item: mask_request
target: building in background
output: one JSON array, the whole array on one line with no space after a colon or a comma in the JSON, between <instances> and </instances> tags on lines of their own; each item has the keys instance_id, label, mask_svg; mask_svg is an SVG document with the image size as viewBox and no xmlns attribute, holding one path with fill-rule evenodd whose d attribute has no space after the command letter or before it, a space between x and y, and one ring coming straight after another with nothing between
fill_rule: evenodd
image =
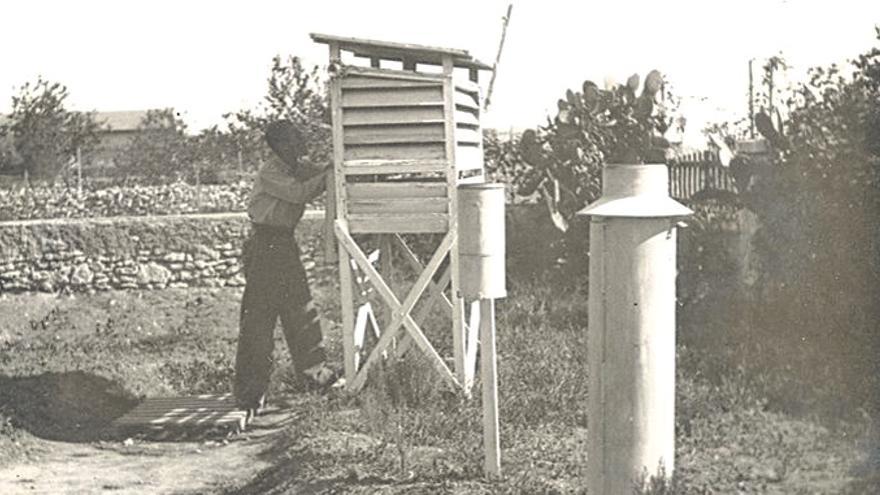
<instances>
[{"instance_id":1,"label":"building in background","mask_svg":"<svg viewBox=\"0 0 880 495\"><path fill-rule=\"evenodd\" d=\"M128 146L131 141L140 131L140 126L148 114L148 110L94 112L95 121L102 127L99 133L99 143L89 156L84 158L84 170L89 170L99 175L104 175L102 172L115 166L115 157Z\"/></svg>"}]
</instances>

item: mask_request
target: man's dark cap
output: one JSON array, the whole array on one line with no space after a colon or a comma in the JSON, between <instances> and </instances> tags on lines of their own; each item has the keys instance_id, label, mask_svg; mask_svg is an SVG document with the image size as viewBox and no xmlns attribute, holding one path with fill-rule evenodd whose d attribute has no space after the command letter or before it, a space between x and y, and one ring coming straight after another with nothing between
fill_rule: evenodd
<instances>
[{"instance_id":1,"label":"man's dark cap","mask_svg":"<svg viewBox=\"0 0 880 495\"><path fill-rule=\"evenodd\" d=\"M278 120L268 124L265 131L265 139L269 147L285 162L289 164L295 164L299 158L305 153L306 144L304 136L294 123L288 120Z\"/></svg>"}]
</instances>

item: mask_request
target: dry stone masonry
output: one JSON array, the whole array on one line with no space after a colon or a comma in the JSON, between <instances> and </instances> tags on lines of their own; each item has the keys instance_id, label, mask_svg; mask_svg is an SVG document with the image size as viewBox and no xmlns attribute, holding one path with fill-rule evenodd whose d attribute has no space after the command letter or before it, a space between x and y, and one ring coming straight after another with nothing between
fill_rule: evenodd
<instances>
[{"instance_id":1,"label":"dry stone masonry","mask_svg":"<svg viewBox=\"0 0 880 495\"><path fill-rule=\"evenodd\" d=\"M241 265L242 244L250 228L248 218L242 213L157 216L83 219L64 219L0 222L0 293L33 291L50 292L64 291L85 292L119 289L160 289L167 288L243 286L244 280ZM312 254L318 252L321 213L309 212L299 227L300 246L307 271L311 272L316 265Z\"/></svg>"}]
</instances>

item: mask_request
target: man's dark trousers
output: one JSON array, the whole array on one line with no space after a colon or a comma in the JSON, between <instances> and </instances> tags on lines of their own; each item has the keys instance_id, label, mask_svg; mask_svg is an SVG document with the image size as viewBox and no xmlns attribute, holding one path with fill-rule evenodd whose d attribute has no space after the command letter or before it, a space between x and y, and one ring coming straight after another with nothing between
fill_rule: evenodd
<instances>
[{"instance_id":1,"label":"man's dark trousers","mask_svg":"<svg viewBox=\"0 0 880 495\"><path fill-rule=\"evenodd\" d=\"M240 332L236 357L234 391L239 407L254 408L266 392L273 364L274 328L280 317L285 338L296 369L300 373L325 361L319 315L313 305L306 274L292 230L255 224L252 232L243 249L243 262L246 281L240 316Z\"/></svg>"}]
</instances>

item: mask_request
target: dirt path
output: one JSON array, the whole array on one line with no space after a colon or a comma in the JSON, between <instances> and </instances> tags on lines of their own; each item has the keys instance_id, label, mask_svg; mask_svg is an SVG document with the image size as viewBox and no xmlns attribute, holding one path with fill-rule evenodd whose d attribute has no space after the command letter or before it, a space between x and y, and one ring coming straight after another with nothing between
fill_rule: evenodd
<instances>
[{"instance_id":1,"label":"dirt path","mask_svg":"<svg viewBox=\"0 0 880 495\"><path fill-rule=\"evenodd\" d=\"M266 415L259 417L247 431L229 439L176 442L154 442L135 440L116 442L76 443L40 441L41 454L34 459L17 463L0 468L0 494L91 494L95 493L138 494L205 493L224 485L236 484L251 479L270 465L266 457L260 455L271 447L273 440L294 417L288 412L270 410Z\"/></svg>"}]
</instances>

